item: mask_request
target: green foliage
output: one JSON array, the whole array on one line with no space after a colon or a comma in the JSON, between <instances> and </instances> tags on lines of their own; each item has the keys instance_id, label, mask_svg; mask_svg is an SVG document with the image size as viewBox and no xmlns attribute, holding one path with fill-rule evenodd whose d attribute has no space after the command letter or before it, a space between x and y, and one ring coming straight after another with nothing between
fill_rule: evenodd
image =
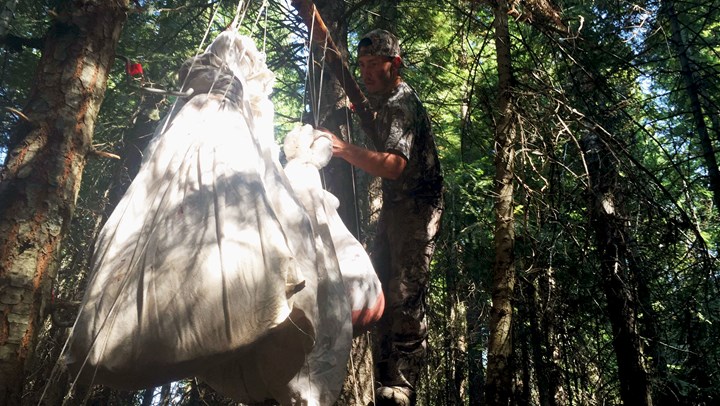
<instances>
[{"instance_id":1,"label":"green foliage","mask_svg":"<svg viewBox=\"0 0 720 406\"><path fill-rule=\"evenodd\" d=\"M718 255L720 223L707 178L708 174L677 52L671 45L671 28L656 2L635 3L563 1L563 22L570 30L560 33L531 20L511 20L514 107L517 117L515 159L515 253L518 282L516 299L515 348L516 394L527 381L530 404L540 404L540 375L555 368L566 404L620 404L618 367L600 272L600 259L590 221L588 161L582 152L582 137L590 131L599 134L616 172L613 189L625 226L633 290L639 299L637 310L646 363L651 370L656 399L687 404L708 404L719 397L720 353L720 313ZM429 297L430 355L420 398L427 405L467 404L476 398L485 355L494 251L494 139L496 122L497 76L491 9L482 2L391 2L347 0L351 67L357 35L377 26L393 30L401 40L407 66L402 76L418 91L432 119L443 166L446 190L442 233L435 256ZM206 31L210 40L234 19L237 3L209 2L141 1L130 13L117 53L143 64L146 86L177 89L176 71L185 59L198 53ZM280 138L306 111L306 33L286 2L268 2L269 9L258 15L262 2L250 2L241 30L265 46L269 65L275 74L276 139ZM101 222L117 162L91 158L87 165L71 231L65 243L56 285L59 298L79 301L95 236ZM718 151L718 86L718 3L678 2L676 6L703 108L702 116ZM169 97L147 106L138 81L129 81L119 58L114 65L94 138L97 149L121 154L141 112L152 110L156 118L163 116L174 99ZM26 48L19 52L4 51L0 79L1 106L21 109L30 92L41 51ZM51 20L50 3L20 2L10 32L22 37L41 37ZM4 109L0 137L0 154L8 147L10 130L19 118Z\"/></svg>"},{"instance_id":2,"label":"green foliage","mask_svg":"<svg viewBox=\"0 0 720 406\"><path fill-rule=\"evenodd\" d=\"M28 48L10 49L6 46L2 53L0 64L0 163L4 161L4 157L10 143L10 130L19 122L20 118L6 108L21 110L25 101L28 97L34 78L32 74L41 55L39 50ZM48 19L46 12L46 2L18 2L16 14L25 16L10 26L9 34L24 38L39 38L43 36Z\"/></svg>"}]
</instances>

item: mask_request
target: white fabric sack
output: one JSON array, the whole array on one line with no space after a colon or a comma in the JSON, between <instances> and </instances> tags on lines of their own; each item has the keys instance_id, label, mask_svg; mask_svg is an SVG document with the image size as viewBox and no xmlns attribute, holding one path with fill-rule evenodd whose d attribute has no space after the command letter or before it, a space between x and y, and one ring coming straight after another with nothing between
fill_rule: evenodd
<instances>
[{"instance_id":1,"label":"white fabric sack","mask_svg":"<svg viewBox=\"0 0 720 406\"><path fill-rule=\"evenodd\" d=\"M341 388L346 374L345 367L352 340L352 329L347 297L339 270L340 265L335 250L334 240L324 199L326 192L322 188L318 169L326 165L332 155L332 143L326 134L314 131L311 126L304 126L304 131L294 130L286 137L285 151L289 161L284 169L295 194L309 215L315 241L315 248L318 255L318 267L328 272L320 271L318 275L327 275L327 280L320 280L319 284L325 284L317 292L318 319L314 321L316 335L314 346L304 361L286 355L287 351L278 350L288 343L282 340L283 334L274 335L264 346L256 346L258 351L249 355L250 363L229 361L221 368L216 368L200 376L213 388L230 397L238 399L259 397L252 393L259 387L266 386L265 381L274 377L253 375L253 364L261 365L269 360L276 361L280 368L264 368L264 372L272 374L284 373L286 363L305 362L304 366L289 384L292 390L299 388L310 388L309 395L301 396L309 403L295 403L300 397L295 397L292 391L282 398L273 392L273 398L283 404L331 405L339 394L323 388ZM288 154L288 143L296 139L294 153ZM242 376L243 386L237 386L238 378ZM292 325L280 327L292 329Z\"/></svg>"},{"instance_id":2,"label":"white fabric sack","mask_svg":"<svg viewBox=\"0 0 720 406\"><path fill-rule=\"evenodd\" d=\"M105 224L96 243L88 286L70 341L66 362L71 374L78 374L81 380L124 389L144 388L195 375L206 376L246 390L229 391L240 401L249 403L272 399L288 403L324 404L339 394L351 341L350 315L337 261L330 249L329 233L319 234L312 218L298 201L278 159L278 149L273 139L273 107L268 98L274 78L251 39L225 31L199 56L185 63L180 76L185 89L194 88L193 97L177 106L160 125L145 153L141 169L120 203ZM335 375L332 379L311 381L306 369L310 362L316 376Z\"/></svg>"},{"instance_id":3,"label":"white fabric sack","mask_svg":"<svg viewBox=\"0 0 720 406\"><path fill-rule=\"evenodd\" d=\"M309 124L296 128L286 136L283 147L288 162L285 167L285 171L296 193L308 212L321 216L328 225L339 264L346 292L350 305L354 334L359 335L380 319L384 310L385 300L380 281L376 274L368 254L362 245L347 228L338 213L339 201L333 194L323 189L318 170L326 166L332 156L332 141L329 134L313 129Z\"/></svg>"}]
</instances>

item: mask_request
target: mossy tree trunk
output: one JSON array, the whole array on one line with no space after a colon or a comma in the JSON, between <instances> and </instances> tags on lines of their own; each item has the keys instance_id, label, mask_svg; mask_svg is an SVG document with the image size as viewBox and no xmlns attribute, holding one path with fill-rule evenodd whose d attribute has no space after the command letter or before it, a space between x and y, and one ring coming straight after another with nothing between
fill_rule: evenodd
<instances>
[{"instance_id":1,"label":"mossy tree trunk","mask_svg":"<svg viewBox=\"0 0 720 406\"><path fill-rule=\"evenodd\" d=\"M35 86L23 111L27 119L21 122L12 135L9 153L0 177L0 404L20 404L26 375L26 364L32 355L37 335L44 317L43 310L49 294L49 283L54 275L60 244L72 217L86 159L92 151L92 138L96 118L103 100L109 71L114 59L115 48L127 15L127 1L109 2L87 0L74 2L59 2L53 23L47 35L42 57L37 68Z\"/></svg>"}]
</instances>

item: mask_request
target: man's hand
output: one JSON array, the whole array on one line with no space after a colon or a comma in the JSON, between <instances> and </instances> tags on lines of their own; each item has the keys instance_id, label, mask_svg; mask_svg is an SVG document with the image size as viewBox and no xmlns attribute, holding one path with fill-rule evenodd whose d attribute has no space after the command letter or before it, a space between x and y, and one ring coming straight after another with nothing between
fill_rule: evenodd
<instances>
[{"instance_id":1,"label":"man's hand","mask_svg":"<svg viewBox=\"0 0 720 406\"><path fill-rule=\"evenodd\" d=\"M347 147L348 143L331 133L333 155L340 158L343 158L343 153Z\"/></svg>"},{"instance_id":2,"label":"man's hand","mask_svg":"<svg viewBox=\"0 0 720 406\"><path fill-rule=\"evenodd\" d=\"M374 151L348 143L336 136L332 134L332 144L333 156L343 159L373 176L379 176L383 178L394 180L398 178L402 173L406 165L406 159L402 156L395 153Z\"/></svg>"}]
</instances>

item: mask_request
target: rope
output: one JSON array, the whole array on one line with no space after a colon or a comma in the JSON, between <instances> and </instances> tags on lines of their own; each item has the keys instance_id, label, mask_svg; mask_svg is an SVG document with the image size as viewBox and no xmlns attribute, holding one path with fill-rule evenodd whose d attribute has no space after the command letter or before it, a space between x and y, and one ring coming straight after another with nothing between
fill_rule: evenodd
<instances>
[{"instance_id":1,"label":"rope","mask_svg":"<svg viewBox=\"0 0 720 406\"><path fill-rule=\"evenodd\" d=\"M254 31L257 26L263 11L265 11L266 18L267 18L267 14L268 0L264 0L259 9L258 10L258 14L252 27L251 28L251 34L255 32Z\"/></svg>"},{"instance_id":2,"label":"rope","mask_svg":"<svg viewBox=\"0 0 720 406\"><path fill-rule=\"evenodd\" d=\"M262 53L266 53L267 32L268 23L269 7L266 1L264 28L263 42Z\"/></svg>"},{"instance_id":3,"label":"rope","mask_svg":"<svg viewBox=\"0 0 720 406\"><path fill-rule=\"evenodd\" d=\"M318 127L319 123L319 112L321 104L322 94L322 82L324 77L325 63L325 58L327 47L328 36L326 36L322 51L319 85L316 84L315 79L315 61L313 51L313 43L312 39L314 35L315 23L315 13L313 13L312 19L312 23L310 28L308 44L308 55L306 67L306 76L305 83L309 83L309 92L306 87L306 93L310 94L310 104L313 115L314 127ZM317 92L314 91L317 87Z\"/></svg>"},{"instance_id":4,"label":"rope","mask_svg":"<svg viewBox=\"0 0 720 406\"><path fill-rule=\"evenodd\" d=\"M310 105L313 110L314 127L318 128L319 122L319 114L321 103L327 46L329 35L326 35L324 40L320 74L320 83L318 87L317 96L314 91L315 87L314 79L315 75L310 76L311 72L314 71L314 63L310 63L314 60L312 49L312 41L315 25L315 12L312 12L312 23L310 27L309 37L308 56L306 66L306 75L305 82L311 90L308 91L306 87L306 94L309 93ZM357 202L357 183L355 174L355 170L351 167L351 181L352 189L355 226L355 238L359 240L361 235L360 224L360 217L359 208ZM353 143L349 112L346 108L345 114L348 142ZM322 187L327 190L327 184L324 171L320 171ZM346 86L346 79L344 74L342 78L344 89ZM315 11L315 5L313 3L313 11ZM302 113L299 121L302 122Z\"/></svg>"},{"instance_id":5,"label":"rope","mask_svg":"<svg viewBox=\"0 0 720 406\"><path fill-rule=\"evenodd\" d=\"M354 359L352 351L352 346L351 348L351 353L349 358L350 360L350 368L352 372L353 389L355 400L359 399L359 392L357 375L357 371L355 367Z\"/></svg>"},{"instance_id":6,"label":"rope","mask_svg":"<svg viewBox=\"0 0 720 406\"><path fill-rule=\"evenodd\" d=\"M314 112L315 118L315 126L319 125L319 113L321 105L322 94L324 74L325 68L325 59L327 48L328 37L326 34L323 47L323 51L321 61L321 66L318 93L317 102L317 106Z\"/></svg>"},{"instance_id":7,"label":"rope","mask_svg":"<svg viewBox=\"0 0 720 406\"><path fill-rule=\"evenodd\" d=\"M353 200L355 219L355 228L357 235L354 236L359 242L361 235L360 221L360 217L359 208L357 202L357 188L356 181L355 170L351 165L351 184L352 188ZM346 125L348 137L348 143L354 144L352 137L352 133L350 123L350 115L349 108L346 108L345 111ZM343 85L344 89L346 84L345 74L342 77Z\"/></svg>"},{"instance_id":8,"label":"rope","mask_svg":"<svg viewBox=\"0 0 720 406\"><path fill-rule=\"evenodd\" d=\"M350 364L350 368L352 376L353 391L356 400L360 400L358 372L358 368L356 368L353 354L351 348L351 354L349 358ZM371 342L372 338L369 331L364 333L364 344L371 346ZM369 368L371 386L375 382L374 375L374 367ZM371 389L373 405L376 401L375 396L375 391Z\"/></svg>"},{"instance_id":9,"label":"rope","mask_svg":"<svg viewBox=\"0 0 720 406\"><path fill-rule=\"evenodd\" d=\"M310 82L310 75L312 55L312 38L314 30L315 22L315 16L313 13L312 23L310 27L308 45L308 55L306 61L306 74L304 82L306 84L306 88L305 95L310 94L310 101L312 107L312 100L313 92L307 90L308 87L313 88ZM304 111L300 113L299 122L302 122ZM304 102L307 96L305 96L303 102Z\"/></svg>"},{"instance_id":10,"label":"rope","mask_svg":"<svg viewBox=\"0 0 720 406\"><path fill-rule=\"evenodd\" d=\"M237 30L244 20L246 14L249 7L249 3L245 8L244 5L244 0L239 0L235 15L232 22L229 26L232 30Z\"/></svg>"}]
</instances>

